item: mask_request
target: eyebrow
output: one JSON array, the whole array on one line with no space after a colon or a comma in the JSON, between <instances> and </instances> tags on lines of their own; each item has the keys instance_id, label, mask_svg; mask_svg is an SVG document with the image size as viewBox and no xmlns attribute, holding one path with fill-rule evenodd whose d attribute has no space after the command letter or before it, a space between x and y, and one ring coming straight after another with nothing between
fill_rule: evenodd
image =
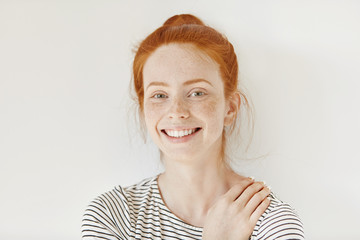
<instances>
[{"instance_id":1,"label":"eyebrow","mask_svg":"<svg viewBox=\"0 0 360 240\"><path fill-rule=\"evenodd\" d=\"M193 80L189 80L183 83L183 85L188 86L186 85L190 85L200 82L204 82L212 86L213 86L208 80L202 79L191 79ZM167 83L163 82L152 82L147 86L146 90L151 86L170 86Z\"/></svg>"},{"instance_id":2,"label":"eyebrow","mask_svg":"<svg viewBox=\"0 0 360 240\"><path fill-rule=\"evenodd\" d=\"M212 86L213 86L208 80L202 79L192 79L194 80L189 80L184 83L183 85L189 85L194 84L200 82L204 82Z\"/></svg>"}]
</instances>

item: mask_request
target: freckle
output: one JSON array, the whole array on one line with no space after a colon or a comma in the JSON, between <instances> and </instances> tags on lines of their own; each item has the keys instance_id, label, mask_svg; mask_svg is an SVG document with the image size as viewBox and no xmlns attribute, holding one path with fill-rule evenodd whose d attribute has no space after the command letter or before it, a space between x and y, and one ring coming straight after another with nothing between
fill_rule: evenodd
<instances>
[{"instance_id":1,"label":"freckle","mask_svg":"<svg viewBox=\"0 0 360 240\"><path fill-rule=\"evenodd\" d=\"M216 105L217 105L216 101L211 101L207 103L205 108L203 109L208 113L210 113L216 111Z\"/></svg>"}]
</instances>

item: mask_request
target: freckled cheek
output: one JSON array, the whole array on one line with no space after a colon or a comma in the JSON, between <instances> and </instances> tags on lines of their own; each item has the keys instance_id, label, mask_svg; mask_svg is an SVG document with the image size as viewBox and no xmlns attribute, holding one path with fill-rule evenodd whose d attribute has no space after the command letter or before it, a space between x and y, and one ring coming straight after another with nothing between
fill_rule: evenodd
<instances>
[{"instance_id":1,"label":"freckled cheek","mask_svg":"<svg viewBox=\"0 0 360 240\"><path fill-rule=\"evenodd\" d=\"M214 100L215 101L210 101L193 107L193 112L195 113L196 112L201 115L204 119L210 126L214 130L218 128L222 131L223 125L223 106L219 103Z\"/></svg>"},{"instance_id":2,"label":"freckled cheek","mask_svg":"<svg viewBox=\"0 0 360 240\"><path fill-rule=\"evenodd\" d=\"M152 129L157 127L155 126L158 122L160 118L163 114L164 108L155 104L149 103L145 103L144 106L144 116L147 127L151 129Z\"/></svg>"}]
</instances>

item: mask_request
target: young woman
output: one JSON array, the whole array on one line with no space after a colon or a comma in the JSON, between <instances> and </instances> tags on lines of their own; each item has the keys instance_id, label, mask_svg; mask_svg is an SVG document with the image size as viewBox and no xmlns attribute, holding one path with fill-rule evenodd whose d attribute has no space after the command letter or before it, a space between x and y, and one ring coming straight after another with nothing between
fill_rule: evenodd
<instances>
[{"instance_id":1,"label":"young woman","mask_svg":"<svg viewBox=\"0 0 360 240\"><path fill-rule=\"evenodd\" d=\"M238 69L237 60L232 44L221 34L212 28L204 25L201 20L191 15L176 15L169 19L142 42L137 51L133 65L134 86L136 91L140 114L150 135L160 150L165 171L158 175L144 180L137 184L126 187L119 186L95 199L87 208L83 217L82 234L83 239L218 239L224 240L261 239L304 239L302 223L291 207L277 199L265 184L237 174L231 168L226 157L226 138L232 131L242 105L247 103L244 94L238 90Z\"/></svg>"}]
</instances>

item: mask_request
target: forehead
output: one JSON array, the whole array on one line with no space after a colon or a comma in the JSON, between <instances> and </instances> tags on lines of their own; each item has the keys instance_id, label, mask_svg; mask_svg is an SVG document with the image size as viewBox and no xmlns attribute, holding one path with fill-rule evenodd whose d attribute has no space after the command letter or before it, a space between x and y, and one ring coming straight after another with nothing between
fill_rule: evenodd
<instances>
[{"instance_id":1,"label":"forehead","mask_svg":"<svg viewBox=\"0 0 360 240\"><path fill-rule=\"evenodd\" d=\"M215 79L220 78L219 67L217 63L207 55L192 44L168 44L160 47L153 52L147 60L144 66L143 72L144 86L148 85L152 81L176 82L180 82L199 78L206 79L210 81L219 81Z\"/></svg>"}]
</instances>

